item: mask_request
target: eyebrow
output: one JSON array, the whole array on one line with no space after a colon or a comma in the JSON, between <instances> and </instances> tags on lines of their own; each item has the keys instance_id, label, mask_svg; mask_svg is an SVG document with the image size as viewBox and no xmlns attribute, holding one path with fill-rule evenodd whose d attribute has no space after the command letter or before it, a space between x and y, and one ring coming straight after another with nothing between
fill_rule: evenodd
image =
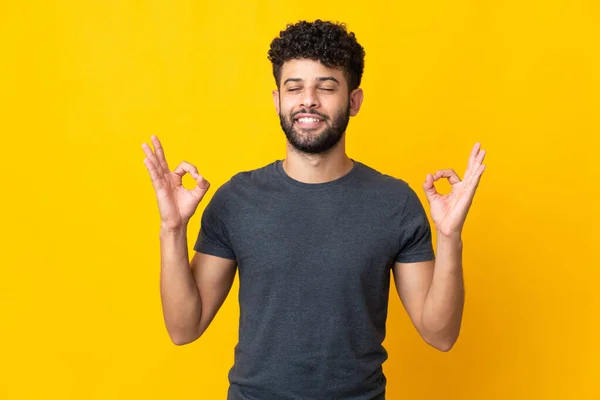
<instances>
[{"instance_id":1,"label":"eyebrow","mask_svg":"<svg viewBox=\"0 0 600 400\"><path fill-rule=\"evenodd\" d=\"M323 77L318 77L315 79L319 82L328 81L332 81L338 84L339 84L339 82L335 77L331 76L325 76ZM283 84L285 85L286 84L289 82L301 82L304 80L301 78L289 78L285 80Z\"/></svg>"}]
</instances>

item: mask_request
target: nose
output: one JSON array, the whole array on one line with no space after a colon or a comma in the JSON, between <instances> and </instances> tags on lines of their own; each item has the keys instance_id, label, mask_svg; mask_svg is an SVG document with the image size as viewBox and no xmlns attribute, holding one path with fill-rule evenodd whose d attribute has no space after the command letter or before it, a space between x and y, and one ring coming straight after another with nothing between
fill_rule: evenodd
<instances>
[{"instance_id":1,"label":"nose","mask_svg":"<svg viewBox=\"0 0 600 400\"><path fill-rule=\"evenodd\" d=\"M314 88L308 87L306 87L303 91L301 99L301 107L308 108L316 108L319 106L319 102L317 94Z\"/></svg>"}]
</instances>

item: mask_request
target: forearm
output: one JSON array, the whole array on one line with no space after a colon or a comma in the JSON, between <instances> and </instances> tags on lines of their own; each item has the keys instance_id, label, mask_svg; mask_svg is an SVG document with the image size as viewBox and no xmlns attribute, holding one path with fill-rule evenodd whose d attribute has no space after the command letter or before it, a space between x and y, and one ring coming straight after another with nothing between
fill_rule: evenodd
<instances>
[{"instance_id":1,"label":"forearm","mask_svg":"<svg viewBox=\"0 0 600 400\"><path fill-rule=\"evenodd\" d=\"M201 315L201 299L190 266L186 235L187 227L176 230L161 229L160 234L161 265L160 280L160 289L164 320L171 339L176 343L181 344L195 339Z\"/></svg>"},{"instance_id":2,"label":"forearm","mask_svg":"<svg viewBox=\"0 0 600 400\"><path fill-rule=\"evenodd\" d=\"M454 344L458 337L461 325L464 303L464 287L462 263L462 249L463 245L461 237L446 237L438 233L436 258L433 279L424 304L422 319L422 324L430 340L442 348L449 349Z\"/></svg>"}]
</instances>

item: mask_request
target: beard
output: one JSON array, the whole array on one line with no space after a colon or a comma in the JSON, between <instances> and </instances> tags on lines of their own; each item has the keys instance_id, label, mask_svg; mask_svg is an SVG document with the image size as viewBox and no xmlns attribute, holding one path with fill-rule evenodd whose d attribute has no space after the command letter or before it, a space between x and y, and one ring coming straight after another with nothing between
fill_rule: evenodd
<instances>
[{"instance_id":1,"label":"beard","mask_svg":"<svg viewBox=\"0 0 600 400\"><path fill-rule=\"evenodd\" d=\"M309 154L317 154L326 153L339 143L347 127L350 116L350 102L348 102L348 106L335 114L332 121L325 115L312 111L303 109L288 116L285 116L280 112L279 116L280 120L280 124L286 136L289 143L298 151ZM325 126L320 133L316 130L302 129L296 129L294 126L296 115L301 113L315 115L322 119Z\"/></svg>"}]
</instances>

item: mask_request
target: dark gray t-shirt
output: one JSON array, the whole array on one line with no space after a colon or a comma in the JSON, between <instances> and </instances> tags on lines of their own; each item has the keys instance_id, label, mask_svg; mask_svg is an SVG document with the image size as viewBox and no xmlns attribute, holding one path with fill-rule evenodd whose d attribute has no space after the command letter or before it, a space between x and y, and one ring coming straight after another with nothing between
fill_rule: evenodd
<instances>
[{"instance_id":1,"label":"dark gray t-shirt","mask_svg":"<svg viewBox=\"0 0 600 400\"><path fill-rule=\"evenodd\" d=\"M430 227L424 209L415 192L402 180L385 175L357 161L349 173L334 181L318 184L301 183L287 176L280 159L262 168L237 174L217 190L203 213L200 231L194 247L196 251L236 260L239 274L239 339L234 351L235 359L229 374L229 400L285 400L334 399L371 400L384 398L386 379L381 368L388 355L382 344L385 336L391 268L394 262L414 262L434 259Z\"/></svg>"}]
</instances>

